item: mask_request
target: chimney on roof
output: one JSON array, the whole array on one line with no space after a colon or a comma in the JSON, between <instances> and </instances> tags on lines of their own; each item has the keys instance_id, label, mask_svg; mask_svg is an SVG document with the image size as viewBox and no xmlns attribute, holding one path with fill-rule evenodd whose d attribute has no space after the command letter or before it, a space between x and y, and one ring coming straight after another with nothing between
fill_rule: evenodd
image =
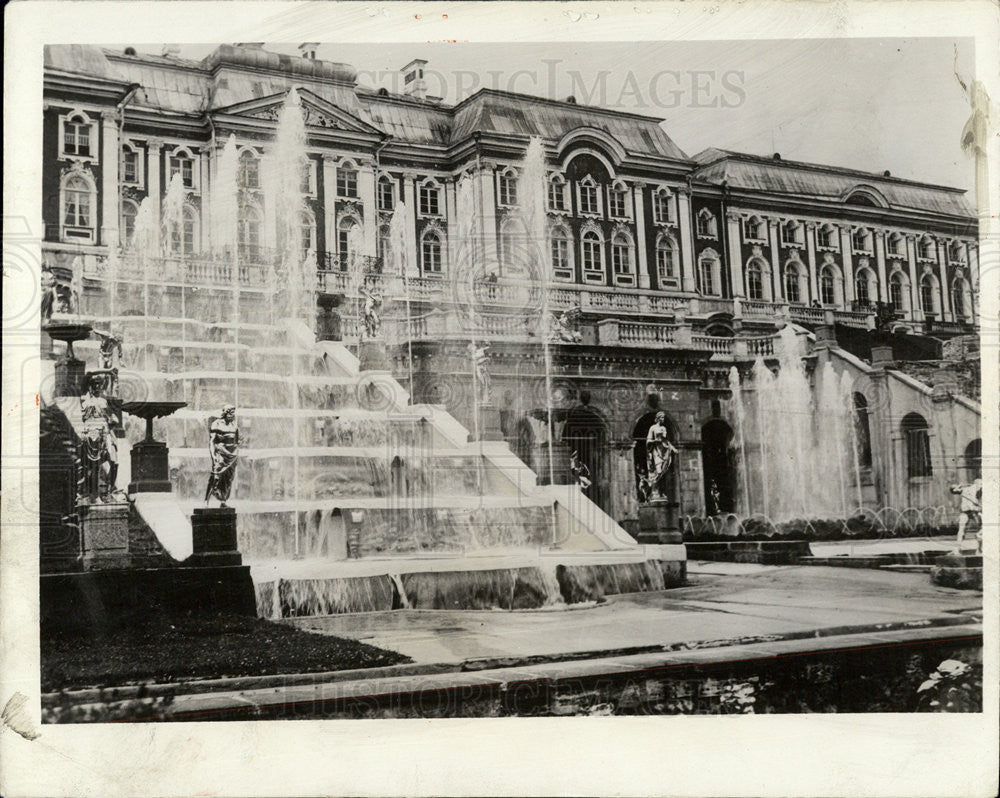
<instances>
[{"instance_id":1,"label":"chimney on roof","mask_svg":"<svg viewBox=\"0 0 1000 798\"><path fill-rule=\"evenodd\" d=\"M883 176L885 177L889 177L892 175L891 174L890 170L886 170L883 172Z\"/></svg>"},{"instance_id":2,"label":"chimney on roof","mask_svg":"<svg viewBox=\"0 0 1000 798\"><path fill-rule=\"evenodd\" d=\"M163 44L161 51L161 56L166 57L177 57L180 53L180 48L179 44Z\"/></svg>"},{"instance_id":3,"label":"chimney on roof","mask_svg":"<svg viewBox=\"0 0 1000 798\"><path fill-rule=\"evenodd\" d=\"M301 57L311 60L317 60L317 49L320 43L303 43L298 46Z\"/></svg>"},{"instance_id":4,"label":"chimney on roof","mask_svg":"<svg viewBox=\"0 0 1000 798\"><path fill-rule=\"evenodd\" d=\"M564 101L565 102L571 104L577 104L577 100L575 96L573 95L568 95Z\"/></svg>"},{"instance_id":5,"label":"chimney on roof","mask_svg":"<svg viewBox=\"0 0 1000 798\"><path fill-rule=\"evenodd\" d=\"M422 59L415 59L403 67L401 71L403 75L404 85L403 91L405 95L417 98L422 99L426 96L426 82L424 78L424 71L427 61Z\"/></svg>"},{"instance_id":6,"label":"chimney on roof","mask_svg":"<svg viewBox=\"0 0 1000 798\"><path fill-rule=\"evenodd\" d=\"M780 153L777 152L773 153L772 158L774 160L781 160L781 156Z\"/></svg>"}]
</instances>

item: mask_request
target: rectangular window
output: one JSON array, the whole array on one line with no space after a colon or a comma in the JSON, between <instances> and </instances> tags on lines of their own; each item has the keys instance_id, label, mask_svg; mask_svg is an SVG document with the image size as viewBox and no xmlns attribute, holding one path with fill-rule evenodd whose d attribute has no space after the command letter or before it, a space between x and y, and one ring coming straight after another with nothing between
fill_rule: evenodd
<instances>
[{"instance_id":1,"label":"rectangular window","mask_svg":"<svg viewBox=\"0 0 1000 798\"><path fill-rule=\"evenodd\" d=\"M182 183L184 187L189 189L194 187L193 176L193 163L192 159L181 156L171 156L169 161L170 167L170 178L172 179L175 174L180 174L182 179Z\"/></svg>"},{"instance_id":2,"label":"rectangular window","mask_svg":"<svg viewBox=\"0 0 1000 798\"><path fill-rule=\"evenodd\" d=\"M337 169L337 193L339 197L355 198L358 196L357 179L357 171L349 169Z\"/></svg>"},{"instance_id":3,"label":"rectangular window","mask_svg":"<svg viewBox=\"0 0 1000 798\"><path fill-rule=\"evenodd\" d=\"M138 175L138 153L126 149L123 153L123 177L122 175L123 182L130 184L136 184L139 182Z\"/></svg>"},{"instance_id":4,"label":"rectangular window","mask_svg":"<svg viewBox=\"0 0 1000 798\"><path fill-rule=\"evenodd\" d=\"M64 153L81 156L91 156L91 124L83 121L67 120L64 123Z\"/></svg>"},{"instance_id":5,"label":"rectangular window","mask_svg":"<svg viewBox=\"0 0 1000 798\"><path fill-rule=\"evenodd\" d=\"M584 184L580 186L580 212L587 214L598 214L599 212L597 193L597 186Z\"/></svg>"},{"instance_id":6,"label":"rectangular window","mask_svg":"<svg viewBox=\"0 0 1000 798\"><path fill-rule=\"evenodd\" d=\"M304 169L300 186L301 193L311 196L315 194L315 182L314 178L315 170L315 161L308 160Z\"/></svg>"},{"instance_id":7,"label":"rectangular window","mask_svg":"<svg viewBox=\"0 0 1000 798\"><path fill-rule=\"evenodd\" d=\"M626 216L626 195L624 191L616 190L611 192L609 199L610 212L613 217L622 218Z\"/></svg>"},{"instance_id":8,"label":"rectangular window","mask_svg":"<svg viewBox=\"0 0 1000 798\"><path fill-rule=\"evenodd\" d=\"M378 185L378 201L379 209L385 211L390 211L394 209L394 195L392 183L386 179L381 179Z\"/></svg>"},{"instance_id":9,"label":"rectangular window","mask_svg":"<svg viewBox=\"0 0 1000 798\"><path fill-rule=\"evenodd\" d=\"M425 216L436 216L440 214L439 205L439 189L435 186L431 186L425 185L420 187L420 196L419 203L420 213Z\"/></svg>"},{"instance_id":10,"label":"rectangular window","mask_svg":"<svg viewBox=\"0 0 1000 798\"><path fill-rule=\"evenodd\" d=\"M550 209L556 211L566 211L566 206L565 199L564 184L553 181L549 183L548 197Z\"/></svg>"},{"instance_id":11,"label":"rectangular window","mask_svg":"<svg viewBox=\"0 0 1000 798\"><path fill-rule=\"evenodd\" d=\"M516 179L508 175L501 176L499 189L500 193L500 205L512 206L517 204L517 184Z\"/></svg>"},{"instance_id":12,"label":"rectangular window","mask_svg":"<svg viewBox=\"0 0 1000 798\"><path fill-rule=\"evenodd\" d=\"M667 193L660 192L655 195L654 204L654 218L657 223L665 224L672 221L672 211L671 198Z\"/></svg>"},{"instance_id":13,"label":"rectangular window","mask_svg":"<svg viewBox=\"0 0 1000 798\"><path fill-rule=\"evenodd\" d=\"M551 244L551 252L553 268L557 275L561 275L568 271L569 267L569 262L568 241L563 238L553 238Z\"/></svg>"}]
</instances>

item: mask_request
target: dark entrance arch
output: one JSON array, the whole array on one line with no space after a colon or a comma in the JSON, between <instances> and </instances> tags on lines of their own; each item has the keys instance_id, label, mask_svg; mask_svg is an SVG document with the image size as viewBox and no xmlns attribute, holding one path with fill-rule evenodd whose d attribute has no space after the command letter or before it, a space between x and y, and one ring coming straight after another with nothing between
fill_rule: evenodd
<instances>
[{"instance_id":1,"label":"dark entrance arch","mask_svg":"<svg viewBox=\"0 0 1000 798\"><path fill-rule=\"evenodd\" d=\"M561 441L565 444L566 468L568 474L569 458L572 452L576 451L580 460L589 468L591 485L583 492L602 509L607 510L610 492L609 487L610 475L606 457L608 442L607 427L601 415L586 405L582 405L568 411Z\"/></svg>"},{"instance_id":2,"label":"dark entrance arch","mask_svg":"<svg viewBox=\"0 0 1000 798\"><path fill-rule=\"evenodd\" d=\"M964 464L967 478L971 481L982 476L982 446L981 439L978 438L971 441L966 447L964 451Z\"/></svg>"},{"instance_id":3,"label":"dark entrance arch","mask_svg":"<svg viewBox=\"0 0 1000 798\"><path fill-rule=\"evenodd\" d=\"M722 419L712 419L702 426L702 456L706 511L707 515L734 511L736 502L736 467L734 454L730 446L733 436L732 428ZM713 498L713 484L718 491L718 500Z\"/></svg>"}]
</instances>

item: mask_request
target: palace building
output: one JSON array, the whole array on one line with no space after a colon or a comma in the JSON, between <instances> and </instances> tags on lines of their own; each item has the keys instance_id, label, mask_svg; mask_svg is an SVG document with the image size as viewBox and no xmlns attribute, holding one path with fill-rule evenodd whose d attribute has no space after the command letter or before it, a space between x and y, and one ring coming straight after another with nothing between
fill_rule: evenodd
<instances>
[{"instance_id":1,"label":"palace building","mask_svg":"<svg viewBox=\"0 0 1000 798\"><path fill-rule=\"evenodd\" d=\"M858 438L855 505L901 508L947 504L947 485L973 475L979 467L979 408L969 384L947 379L949 341L971 340L977 329L978 247L976 215L964 191L894 176L710 148L689 156L672 141L660 118L483 88L452 106L426 94L422 59L404 66L403 94L359 86L352 66L316 59L314 45L295 57L240 43L220 46L202 61L76 45L46 47L44 88L43 254L57 279L70 286L83 313L116 317L222 313L230 291L249 309L267 310L261 287L281 242L264 185L281 109L293 89L305 116L307 166L302 179L301 250L318 274L317 333L349 343L358 341L358 273L377 282L384 296L385 335L393 375L416 401L443 405L479 438L494 430L542 480L569 481L569 453L577 451L593 477L587 494L621 525L635 524L646 434L655 412L662 409L679 456L674 494L683 515L755 510L753 474L763 467L765 442L745 440L741 465L735 460L733 374L747 376L757 360L774 365L779 330L795 329L811 376L828 362L851 383ZM237 252L222 252L214 238L225 198L216 195L222 151L232 136L238 151ZM542 241L524 225L526 151L534 138L541 141L547 178ZM485 349L493 418L477 417L472 349ZM165 201L176 175L184 188L170 226L164 227Z\"/></svg>"}]
</instances>

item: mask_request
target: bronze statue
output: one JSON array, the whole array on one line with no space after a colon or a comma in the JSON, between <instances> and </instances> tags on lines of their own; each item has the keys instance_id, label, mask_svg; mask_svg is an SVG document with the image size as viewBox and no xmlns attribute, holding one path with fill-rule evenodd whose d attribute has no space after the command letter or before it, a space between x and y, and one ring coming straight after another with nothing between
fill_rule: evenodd
<instances>
[{"instance_id":1,"label":"bronze statue","mask_svg":"<svg viewBox=\"0 0 1000 798\"><path fill-rule=\"evenodd\" d=\"M209 421L209 430L210 440L209 447L212 466L204 501L208 505L210 497L214 495L221 502L220 507L226 507L233 485L237 462L239 442L239 432L235 418L236 408L232 405L225 405L221 411L221 418L211 417Z\"/></svg>"},{"instance_id":2,"label":"bronze statue","mask_svg":"<svg viewBox=\"0 0 1000 798\"><path fill-rule=\"evenodd\" d=\"M570 469L575 481L584 492L591 486L592 482L588 466L580 460L578 453L575 449L570 456Z\"/></svg>"},{"instance_id":3,"label":"bronze statue","mask_svg":"<svg viewBox=\"0 0 1000 798\"><path fill-rule=\"evenodd\" d=\"M647 471L647 489L646 494L649 500L667 499L667 476L673 462L673 458L679 451L669 442L668 431L665 425L666 415L661 411L656 414L654 422L648 430L646 441Z\"/></svg>"},{"instance_id":4,"label":"bronze statue","mask_svg":"<svg viewBox=\"0 0 1000 798\"><path fill-rule=\"evenodd\" d=\"M107 386L107 392L109 396L117 396L119 384L119 369L123 356L122 340L111 332L105 333L98 330L91 331L100 339L99 356L101 369L109 375L109 380Z\"/></svg>"},{"instance_id":5,"label":"bronze statue","mask_svg":"<svg viewBox=\"0 0 1000 798\"><path fill-rule=\"evenodd\" d=\"M107 383L103 372L93 372L88 375L87 388L80 400L82 424L81 462L83 471L83 494L91 504L114 497L118 468L117 442L114 432L118 422L108 400L102 393ZM103 491L101 484L102 469L107 463L107 473Z\"/></svg>"},{"instance_id":6,"label":"bronze statue","mask_svg":"<svg viewBox=\"0 0 1000 798\"><path fill-rule=\"evenodd\" d=\"M489 346L485 344L479 347L470 344L473 357L476 383L479 387L479 401L484 404L489 403L491 396L491 381L489 373L486 368L489 361L488 352Z\"/></svg>"},{"instance_id":7,"label":"bronze statue","mask_svg":"<svg viewBox=\"0 0 1000 798\"><path fill-rule=\"evenodd\" d=\"M376 288L371 290L366 286L362 286L360 292L364 298L364 306L362 311L365 335L368 340L373 340L377 338L382 324L381 313L383 297L380 291Z\"/></svg>"},{"instance_id":8,"label":"bronze statue","mask_svg":"<svg viewBox=\"0 0 1000 798\"><path fill-rule=\"evenodd\" d=\"M582 310L578 307L572 307L559 314L552 312L549 335L549 340L553 342L580 343L582 336L579 330L579 322Z\"/></svg>"}]
</instances>

